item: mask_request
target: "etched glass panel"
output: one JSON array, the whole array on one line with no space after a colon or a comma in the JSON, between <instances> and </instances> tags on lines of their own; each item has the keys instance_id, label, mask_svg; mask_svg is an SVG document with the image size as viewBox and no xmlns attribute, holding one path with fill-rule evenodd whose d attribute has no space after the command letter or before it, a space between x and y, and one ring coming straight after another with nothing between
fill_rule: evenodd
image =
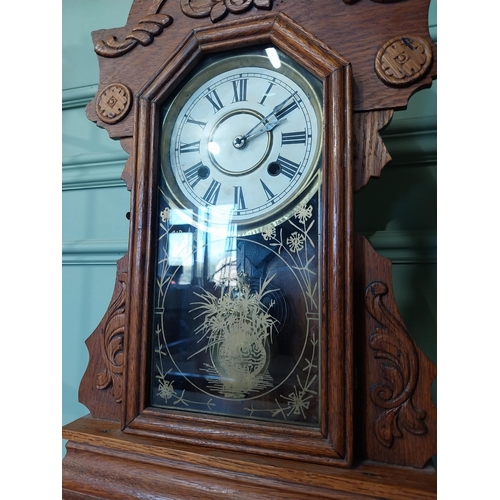
<instances>
[{"instance_id":1,"label":"etched glass panel","mask_svg":"<svg viewBox=\"0 0 500 500\"><path fill-rule=\"evenodd\" d=\"M321 86L315 79L274 48L231 58L221 58L203 66L167 106L162 135L161 172L159 176L157 251L152 319L151 405L164 408L319 426L320 359L321 179Z\"/></svg>"}]
</instances>

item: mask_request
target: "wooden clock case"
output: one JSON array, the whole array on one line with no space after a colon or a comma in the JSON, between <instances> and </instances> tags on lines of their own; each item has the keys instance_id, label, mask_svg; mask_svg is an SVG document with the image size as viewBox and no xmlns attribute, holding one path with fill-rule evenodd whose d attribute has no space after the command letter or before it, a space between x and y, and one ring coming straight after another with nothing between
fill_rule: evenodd
<instances>
[{"instance_id":1,"label":"wooden clock case","mask_svg":"<svg viewBox=\"0 0 500 500\"><path fill-rule=\"evenodd\" d=\"M63 466L63 497L70 499L99 498L342 498L430 498L435 496L436 474L427 462L436 452L436 412L430 396L430 387L437 369L412 341L397 311L391 285L391 263L376 253L365 238L353 233L353 194L365 186L371 176L378 176L390 157L378 133L392 118L393 110L405 107L412 93L431 84L436 75L436 46L429 37L427 25L428 0L389 1L344 1L200 0L160 1L134 0L126 27L92 33L100 65L99 90L87 109L88 118L107 130L130 155L122 176L131 192L129 252L118 262L115 289L106 314L86 343L91 357L79 390L79 399L90 411L90 415L65 426L62 436L69 440ZM324 251L324 312L321 428L313 430L149 408L146 388L148 323L157 155L158 108L206 54L263 44L275 45L323 81L325 126L323 157L325 172L323 205Z\"/></svg>"}]
</instances>

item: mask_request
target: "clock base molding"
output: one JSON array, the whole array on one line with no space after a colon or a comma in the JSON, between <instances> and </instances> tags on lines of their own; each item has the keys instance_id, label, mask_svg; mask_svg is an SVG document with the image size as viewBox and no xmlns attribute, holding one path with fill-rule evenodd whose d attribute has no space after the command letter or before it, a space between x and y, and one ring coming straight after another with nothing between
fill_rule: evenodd
<instances>
[{"instance_id":1,"label":"clock base molding","mask_svg":"<svg viewBox=\"0 0 500 500\"><path fill-rule=\"evenodd\" d=\"M66 457L63 462L63 498L68 500L107 499L133 499L138 498L206 500L224 498L241 500L248 499L363 499L374 498L415 500L436 498L437 476L433 466L417 469L372 462L361 462L350 469L334 466L312 464L296 461L223 451L196 445L190 445L123 433L118 422L95 419L87 415L67 425L63 428L63 437L68 440Z\"/></svg>"}]
</instances>

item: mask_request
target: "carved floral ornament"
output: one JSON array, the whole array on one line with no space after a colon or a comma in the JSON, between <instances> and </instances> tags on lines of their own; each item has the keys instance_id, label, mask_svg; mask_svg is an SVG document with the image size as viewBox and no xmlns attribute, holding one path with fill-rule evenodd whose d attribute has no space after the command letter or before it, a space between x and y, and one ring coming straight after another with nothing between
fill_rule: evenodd
<instances>
[{"instance_id":1,"label":"carved floral ornament","mask_svg":"<svg viewBox=\"0 0 500 500\"><path fill-rule=\"evenodd\" d=\"M197 18L209 17L214 23L220 20L229 12L233 14L239 14L245 12L254 6L258 9L264 9L268 10L272 9L274 0L181 0L181 8L184 14L190 17ZM371 0L377 3L388 3L402 1L400 0ZM360 0L343 0L345 4L353 4ZM276 3L281 3L281 0Z\"/></svg>"},{"instance_id":2,"label":"carved floral ornament","mask_svg":"<svg viewBox=\"0 0 500 500\"><path fill-rule=\"evenodd\" d=\"M379 3L396 3L404 0L371 0L372 2ZM360 0L343 0L345 4L349 4L350 5L358 2Z\"/></svg>"},{"instance_id":3,"label":"carved floral ornament","mask_svg":"<svg viewBox=\"0 0 500 500\"><path fill-rule=\"evenodd\" d=\"M273 0L181 0L181 8L184 14L190 17L197 18L201 18L210 16L211 21L215 23L227 15L227 13L238 14L245 12L254 6L258 9L264 9L269 10L272 8Z\"/></svg>"},{"instance_id":4,"label":"carved floral ornament","mask_svg":"<svg viewBox=\"0 0 500 500\"><path fill-rule=\"evenodd\" d=\"M379 381L371 387L370 397L373 403L383 411L373 420L373 431L378 441L387 448L392 447L395 438L404 438L403 430L415 435L427 434L428 429L425 423L426 412L416 407L412 399L417 385L419 367L418 356L413 342L405 327L384 304L383 297L387 295L389 288L386 284L380 281L374 281L368 285L365 291L365 303L367 311L380 325L372 333L369 338L369 346L374 352L374 357L379 365Z\"/></svg>"},{"instance_id":5,"label":"carved floral ornament","mask_svg":"<svg viewBox=\"0 0 500 500\"><path fill-rule=\"evenodd\" d=\"M125 327L125 314L127 283L127 273L123 272L118 274L115 286L115 294L109 309L109 314L105 323L101 331L100 340L100 348L101 358L104 364L104 369L96 374L96 388L100 390L105 390L109 389L116 402L121 403L123 395L123 378L124 360L123 343Z\"/></svg>"},{"instance_id":6,"label":"carved floral ornament","mask_svg":"<svg viewBox=\"0 0 500 500\"><path fill-rule=\"evenodd\" d=\"M110 36L105 40L100 40L96 42L94 49L97 54L103 57L117 57L129 52L138 45L146 46L152 43L155 37L160 36L164 29L173 23L173 19L170 15L159 13L167 0L153 0L146 14L125 38L125 40L120 41L114 36ZM240 14L249 10L253 7L263 10L271 10L275 1L280 4L282 0L179 0L182 12L187 16L193 18L202 18L209 17L213 23L220 21L229 13L234 14ZM395 3L403 0L370 0L377 3ZM352 5L360 0L342 0L345 4Z\"/></svg>"}]
</instances>

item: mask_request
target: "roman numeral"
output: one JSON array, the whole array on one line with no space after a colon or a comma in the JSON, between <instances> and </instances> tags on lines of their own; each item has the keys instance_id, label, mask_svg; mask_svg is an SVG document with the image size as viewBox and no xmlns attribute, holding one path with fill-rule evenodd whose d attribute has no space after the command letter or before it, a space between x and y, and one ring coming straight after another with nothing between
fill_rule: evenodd
<instances>
[{"instance_id":1,"label":"roman numeral","mask_svg":"<svg viewBox=\"0 0 500 500\"><path fill-rule=\"evenodd\" d=\"M298 107L298 106L297 102L293 101L292 103L288 105L280 111L277 113L275 115L278 120L280 120L285 116L291 112Z\"/></svg>"},{"instance_id":2,"label":"roman numeral","mask_svg":"<svg viewBox=\"0 0 500 500\"><path fill-rule=\"evenodd\" d=\"M234 95L233 96L233 103L235 102L246 101L247 99L247 87L248 79L239 79L241 80L234 81L232 82Z\"/></svg>"},{"instance_id":3,"label":"roman numeral","mask_svg":"<svg viewBox=\"0 0 500 500\"><path fill-rule=\"evenodd\" d=\"M213 179L203 198L207 204L216 205L219 192L220 191L221 183Z\"/></svg>"},{"instance_id":4,"label":"roman numeral","mask_svg":"<svg viewBox=\"0 0 500 500\"><path fill-rule=\"evenodd\" d=\"M282 133L282 145L293 144L305 144L306 140L306 133L305 131L302 131L298 132Z\"/></svg>"},{"instance_id":5,"label":"roman numeral","mask_svg":"<svg viewBox=\"0 0 500 500\"><path fill-rule=\"evenodd\" d=\"M214 91L207 95L206 97L209 102L213 105L214 110L214 114L224 107L216 91L214 89Z\"/></svg>"},{"instance_id":6,"label":"roman numeral","mask_svg":"<svg viewBox=\"0 0 500 500\"><path fill-rule=\"evenodd\" d=\"M202 174L206 168L201 161L184 171L184 175L187 181L193 189L200 180L205 177L200 175L200 171Z\"/></svg>"},{"instance_id":7,"label":"roman numeral","mask_svg":"<svg viewBox=\"0 0 500 500\"><path fill-rule=\"evenodd\" d=\"M270 84L264 95L262 99L259 103L259 104L263 105L265 100L266 100L269 95L272 88L275 84L274 83L270 83Z\"/></svg>"},{"instance_id":8,"label":"roman numeral","mask_svg":"<svg viewBox=\"0 0 500 500\"><path fill-rule=\"evenodd\" d=\"M295 176L298 170L300 165L289 160L279 155L276 161L280 167L280 173L291 179Z\"/></svg>"},{"instance_id":9,"label":"roman numeral","mask_svg":"<svg viewBox=\"0 0 500 500\"><path fill-rule=\"evenodd\" d=\"M181 141L180 149L180 153L182 153L199 152L200 148L200 141L194 141L196 142L188 143L182 143Z\"/></svg>"},{"instance_id":10,"label":"roman numeral","mask_svg":"<svg viewBox=\"0 0 500 500\"><path fill-rule=\"evenodd\" d=\"M261 178L260 181L264 190L265 193L268 200L271 200L275 196L274 194L262 180Z\"/></svg>"},{"instance_id":11,"label":"roman numeral","mask_svg":"<svg viewBox=\"0 0 500 500\"><path fill-rule=\"evenodd\" d=\"M188 117L187 122L188 123L194 124L199 126L202 130L204 129L207 123L208 122L204 122L198 121L196 120L191 117Z\"/></svg>"},{"instance_id":12,"label":"roman numeral","mask_svg":"<svg viewBox=\"0 0 500 500\"><path fill-rule=\"evenodd\" d=\"M234 186L234 206L235 206L237 210L242 210L246 209L245 201L244 200L243 191L241 186Z\"/></svg>"}]
</instances>

